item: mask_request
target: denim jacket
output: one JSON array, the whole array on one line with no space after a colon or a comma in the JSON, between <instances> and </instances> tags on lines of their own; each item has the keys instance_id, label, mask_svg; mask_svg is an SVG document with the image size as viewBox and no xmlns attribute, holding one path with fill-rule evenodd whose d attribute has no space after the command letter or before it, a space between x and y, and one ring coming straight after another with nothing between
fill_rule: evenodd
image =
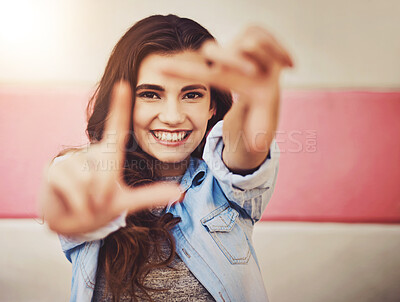
<instances>
[{"instance_id":1,"label":"denim jacket","mask_svg":"<svg viewBox=\"0 0 400 302\"><path fill-rule=\"evenodd\" d=\"M219 121L213 128L207 137L203 156L203 160L191 157L190 163L181 181L181 187L186 193L183 202L170 202L165 210L182 219L171 231L176 242L176 252L194 275L204 286L216 300L224 302L233 301L244 302L268 301L267 295L252 241L253 224L259 220L273 192L276 182L279 163L279 149L275 140L272 141L268 157L255 172L244 176L232 173L221 160L223 147L222 130L223 121ZM91 301L95 285L99 250L102 244L102 239L125 225L126 212L108 225L90 234L77 238L59 236L64 253L72 265L71 301Z\"/></svg>"}]
</instances>

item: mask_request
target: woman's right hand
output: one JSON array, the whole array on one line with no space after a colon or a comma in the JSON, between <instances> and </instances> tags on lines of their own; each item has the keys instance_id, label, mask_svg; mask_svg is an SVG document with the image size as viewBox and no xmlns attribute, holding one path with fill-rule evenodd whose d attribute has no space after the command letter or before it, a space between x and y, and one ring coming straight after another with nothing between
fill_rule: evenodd
<instances>
[{"instance_id":1,"label":"woman's right hand","mask_svg":"<svg viewBox=\"0 0 400 302\"><path fill-rule=\"evenodd\" d=\"M167 204L168 202L180 199L181 193L177 184L165 183L160 182L136 188L130 188L124 182L122 169L125 157L125 149L126 139L129 134L131 99L131 90L127 82L119 82L114 88L108 117L106 122L102 140L81 152L74 153L67 158L55 164L46 166L39 198L40 207L49 228L60 234L73 236L93 231L105 225L116 218L124 211L133 212L159 205Z\"/></svg>"}]
</instances>

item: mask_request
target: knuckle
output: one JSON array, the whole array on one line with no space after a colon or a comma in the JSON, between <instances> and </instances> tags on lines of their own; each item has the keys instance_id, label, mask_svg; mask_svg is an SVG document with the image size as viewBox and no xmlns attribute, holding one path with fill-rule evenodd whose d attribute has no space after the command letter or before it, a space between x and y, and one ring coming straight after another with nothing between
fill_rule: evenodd
<instances>
[{"instance_id":1,"label":"knuckle","mask_svg":"<svg viewBox=\"0 0 400 302\"><path fill-rule=\"evenodd\" d=\"M241 49L244 52L255 52L260 46L260 44L258 40L253 38L247 38L249 39L245 39L242 44Z\"/></svg>"}]
</instances>

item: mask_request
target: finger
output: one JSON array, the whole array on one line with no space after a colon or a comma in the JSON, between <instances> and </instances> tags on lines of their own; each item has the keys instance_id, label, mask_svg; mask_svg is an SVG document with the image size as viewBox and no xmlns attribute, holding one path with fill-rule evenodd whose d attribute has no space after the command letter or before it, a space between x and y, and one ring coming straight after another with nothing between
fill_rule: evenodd
<instances>
[{"instance_id":1,"label":"finger","mask_svg":"<svg viewBox=\"0 0 400 302\"><path fill-rule=\"evenodd\" d=\"M61 234L67 235L71 235L80 234L94 230L100 225L102 217L97 216L93 216L91 212L87 211L78 213L72 212L66 208L66 202L63 196L60 197L56 191L52 190L47 194L47 199L46 206L44 214L44 218L47 224L51 230ZM107 221L103 219L103 225Z\"/></svg>"},{"instance_id":2,"label":"finger","mask_svg":"<svg viewBox=\"0 0 400 302\"><path fill-rule=\"evenodd\" d=\"M41 213L43 217L50 229L56 232L60 232L62 230L63 224L64 219L71 216L71 211L67 210L65 196L59 196L54 189L47 185L44 185L40 196L42 208L41 209Z\"/></svg>"},{"instance_id":3,"label":"finger","mask_svg":"<svg viewBox=\"0 0 400 302\"><path fill-rule=\"evenodd\" d=\"M110 179L103 177L97 181L95 186L92 188L88 188L87 198L89 207L93 213L97 213L102 211L107 208L110 203L112 203L115 192L118 189L115 184L115 179Z\"/></svg>"},{"instance_id":4,"label":"finger","mask_svg":"<svg viewBox=\"0 0 400 302\"><path fill-rule=\"evenodd\" d=\"M39 210L44 219L47 223L51 229L57 228L58 223L61 216L74 211L73 207L71 207L70 202L67 197L64 190L60 189L64 184L64 177L59 177L60 174L54 171L55 167L53 161L49 161L45 166L43 170L43 179L41 187L39 193L38 197L39 205Z\"/></svg>"},{"instance_id":5,"label":"finger","mask_svg":"<svg viewBox=\"0 0 400 302\"><path fill-rule=\"evenodd\" d=\"M227 49L220 48L216 42L212 41L206 41L201 48L201 52L207 60L209 60L217 64L221 64L231 69L235 69L240 72L246 75L253 75L256 71L254 64L243 59L236 53Z\"/></svg>"},{"instance_id":6,"label":"finger","mask_svg":"<svg viewBox=\"0 0 400 302\"><path fill-rule=\"evenodd\" d=\"M251 26L245 30L245 31L239 38L235 40L235 47L241 50L241 52L246 54L247 57L255 59L258 63L258 65L262 67L263 71L267 70L269 62L274 61L278 61L281 65L286 66L292 66L293 63L288 53L284 48L268 31L261 27L257 26Z\"/></svg>"},{"instance_id":7,"label":"finger","mask_svg":"<svg viewBox=\"0 0 400 302\"><path fill-rule=\"evenodd\" d=\"M270 33L264 29L262 28L258 28L258 27L254 29L258 34L260 37L260 41L261 45L265 48L266 51L273 53L273 55L279 59L285 66L293 67L294 65L293 60L290 55L289 53L277 39Z\"/></svg>"},{"instance_id":8,"label":"finger","mask_svg":"<svg viewBox=\"0 0 400 302\"><path fill-rule=\"evenodd\" d=\"M102 225L103 225L107 222L102 220L102 224L96 219L92 216L87 213L79 216L75 215L70 215L63 213L59 214L61 215L55 216L50 220L47 221L50 229L60 234L70 236L79 235L90 232L95 230Z\"/></svg>"},{"instance_id":9,"label":"finger","mask_svg":"<svg viewBox=\"0 0 400 302\"><path fill-rule=\"evenodd\" d=\"M250 78L239 73L233 72L228 72L219 65L209 67L204 64L196 62L191 62L180 60L176 60L172 63L163 63L160 67L160 71L167 76L179 78L205 82L211 85L224 90L230 90L232 89L240 93L246 93L245 87L251 84Z\"/></svg>"},{"instance_id":10,"label":"finger","mask_svg":"<svg viewBox=\"0 0 400 302\"><path fill-rule=\"evenodd\" d=\"M36 197L36 207L38 212L40 216L44 216L47 209L48 203L49 187L50 189L49 182L49 172L52 162L53 161L48 161L44 166L43 170L42 171L42 178L38 193Z\"/></svg>"},{"instance_id":11,"label":"finger","mask_svg":"<svg viewBox=\"0 0 400 302\"><path fill-rule=\"evenodd\" d=\"M50 187L51 191L56 198L59 203L63 205L63 206L67 212L76 213L82 213L88 211L87 205L83 197L84 196L82 188L74 183L74 180L70 177L55 175L50 180Z\"/></svg>"},{"instance_id":12,"label":"finger","mask_svg":"<svg viewBox=\"0 0 400 302\"><path fill-rule=\"evenodd\" d=\"M265 49L261 44L259 40L253 39L244 39L239 48L240 55L242 56L244 60L251 62L255 67L258 72L265 73L269 72L270 66L274 60L274 55L270 51L266 51Z\"/></svg>"},{"instance_id":13,"label":"finger","mask_svg":"<svg viewBox=\"0 0 400 302\"><path fill-rule=\"evenodd\" d=\"M292 58L290 56L286 50L277 48L268 41L263 41L262 40L261 45L267 53L270 53L272 57L274 57L284 66L289 67L293 67L294 65Z\"/></svg>"},{"instance_id":14,"label":"finger","mask_svg":"<svg viewBox=\"0 0 400 302\"><path fill-rule=\"evenodd\" d=\"M65 227L68 227L65 223L66 218L71 216L72 215L65 211L65 207L61 204L57 198L56 196L55 198L51 200L51 204L50 202L49 205L46 209L45 215L44 217L47 224L51 230L56 232L59 233L66 233L66 231Z\"/></svg>"},{"instance_id":15,"label":"finger","mask_svg":"<svg viewBox=\"0 0 400 302\"><path fill-rule=\"evenodd\" d=\"M92 215L94 214L90 212L74 213L66 210L64 206L58 197L53 197L49 206L46 210L45 215L45 219L50 229L58 233L65 235L77 235L85 233L96 230L99 227L106 224L109 220L108 217L109 213L107 212L100 214Z\"/></svg>"},{"instance_id":16,"label":"finger","mask_svg":"<svg viewBox=\"0 0 400 302\"><path fill-rule=\"evenodd\" d=\"M181 199L182 195L181 189L178 184L174 184L162 182L159 182L131 189L127 188L123 188L123 190L117 191L116 196L116 200L113 204L114 208L114 213L120 213L125 210L128 210L128 212L134 212L142 210L146 208L150 208L159 205L165 205L172 201L176 201Z\"/></svg>"},{"instance_id":17,"label":"finger","mask_svg":"<svg viewBox=\"0 0 400 302\"><path fill-rule=\"evenodd\" d=\"M120 82L115 84L112 93L110 106L105 126L103 137L104 141L107 145L107 149L111 153L113 149L117 154L117 159L122 161L124 157L125 144L126 138L129 133L130 114L132 102L132 94L131 89L128 83L121 80Z\"/></svg>"}]
</instances>

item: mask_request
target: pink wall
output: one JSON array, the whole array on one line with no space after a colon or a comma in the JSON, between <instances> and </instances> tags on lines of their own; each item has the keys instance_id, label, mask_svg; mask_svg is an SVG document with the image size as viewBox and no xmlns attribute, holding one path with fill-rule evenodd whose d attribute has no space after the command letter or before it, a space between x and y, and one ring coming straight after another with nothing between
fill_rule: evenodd
<instances>
[{"instance_id":1,"label":"pink wall","mask_svg":"<svg viewBox=\"0 0 400 302\"><path fill-rule=\"evenodd\" d=\"M280 171L275 193L263 216L264 220L338 221L351 222L400 222L400 92L389 93L340 91L331 92L317 91L290 91L284 93L282 99L280 124L277 138L281 151ZM0 88L0 128L1 146L0 217L32 217L36 215L36 197L44 164L64 146L86 143L85 128L85 106L90 95L89 90L37 90Z\"/></svg>"},{"instance_id":2,"label":"pink wall","mask_svg":"<svg viewBox=\"0 0 400 302\"><path fill-rule=\"evenodd\" d=\"M64 145L78 144L86 142L85 131L85 104L90 96L87 91L40 90L14 89L0 89L0 104L1 108L0 117L1 158L0 167L1 172L0 191L0 217L33 217L36 212L36 198L45 163L47 162L62 149Z\"/></svg>"},{"instance_id":3,"label":"pink wall","mask_svg":"<svg viewBox=\"0 0 400 302\"><path fill-rule=\"evenodd\" d=\"M265 220L297 220L320 221L361 222L400 222L400 92L390 93L347 91L329 92L317 91L303 92L286 92L282 99L281 120L277 137L281 151L280 170L275 193L263 216Z\"/></svg>"}]
</instances>

